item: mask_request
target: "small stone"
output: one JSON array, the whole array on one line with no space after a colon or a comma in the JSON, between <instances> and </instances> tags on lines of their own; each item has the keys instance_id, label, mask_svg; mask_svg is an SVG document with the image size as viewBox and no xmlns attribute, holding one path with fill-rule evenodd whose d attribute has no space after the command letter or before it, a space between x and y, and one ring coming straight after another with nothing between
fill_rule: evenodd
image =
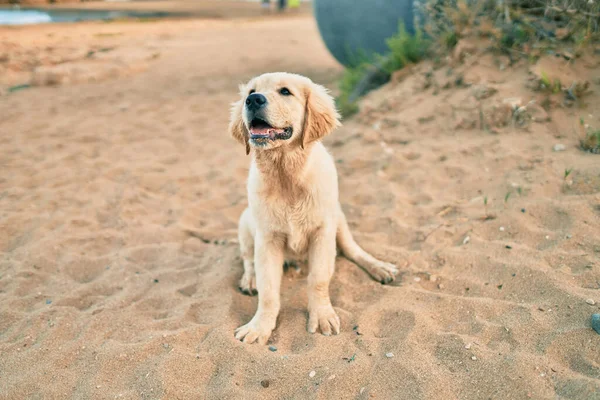
<instances>
[{"instance_id":1,"label":"small stone","mask_svg":"<svg viewBox=\"0 0 600 400\"><path fill-rule=\"evenodd\" d=\"M501 226L500 228L499 226L499 231L504 232L505 230L505 228Z\"/></svg>"},{"instance_id":2,"label":"small stone","mask_svg":"<svg viewBox=\"0 0 600 400\"><path fill-rule=\"evenodd\" d=\"M360 391L359 389L359 394L363 394L366 388L365 387L361 387Z\"/></svg>"},{"instance_id":3,"label":"small stone","mask_svg":"<svg viewBox=\"0 0 600 400\"><path fill-rule=\"evenodd\" d=\"M336 375L332 375L328 377L328 380L332 380L335 379Z\"/></svg>"},{"instance_id":4,"label":"small stone","mask_svg":"<svg viewBox=\"0 0 600 400\"><path fill-rule=\"evenodd\" d=\"M465 349L467 349L467 350L471 349L472 345L471 343L467 343L469 344L465 345Z\"/></svg>"},{"instance_id":5,"label":"small stone","mask_svg":"<svg viewBox=\"0 0 600 400\"><path fill-rule=\"evenodd\" d=\"M263 380L260 383L263 388L267 388L271 385L270 384L269 380L265 380L267 379Z\"/></svg>"},{"instance_id":6,"label":"small stone","mask_svg":"<svg viewBox=\"0 0 600 400\"><path fill-rule=\"evenodd\" d=\"M99 389L102 387L99 385L97 385L96 388Z\"/></svg>"},{"instance_id":7,"label":"small stone","mask_svg":"<svg viewBox=\"0 0 600 400\"><path fill-rule=\"evenodd\" d=\"M472 356L471 358L474 362L475 360L476 362L477 358L476 356Z\"/></svg>"},{"instance_id":8,"label":"small stone","mask_svg":"<svg viewBox=\"0 0 600 400\"><path fill-rule=\"evenodd\" d=\"M599 334L600 334L600 314L594 314L592 315L591 324L592 328Z\"/></svg>"},{"instance_id":9,"label":"small stone","mask_svg":"<svg viewBox=\"0 0 600 400\"><path fill-rule=\"evenodd\" d=\"M558 143L560 144L555 144L553 147L553 151L558 152L566 150L566 146L563 144Z\"/></svg>"},{"instance_id":10,"label":"small stone","mask_svg":"<svg viewBox=\"0 0 600 400\"><path fill-rule=\"evenodd\" d=\"M384 355L388 358L393 358L394 356L395 355L391 352L389 352Z\"/></svg>"},{"instance_id":11,"label":"small stone","mask_svg":"<svg viewBox=\"0 0 600 400\"><path fill-rule=\"evenodd\" d=\"M572 237L572 235L571 234L567 234L566 237L567 239L571 239Z\"/></svg>"},{"instance_id":12,"label":"small stone","mask_svg":"<svg viewBox=\"0 0 600 400\"><path fill-rule=\"evenodd\" d=\"M311 378L315 377L316 373L313 369L311 372L310 370L309 377Z\"/></svg>"},{"instance_id":13,"label":"small stone","mask_svg":"<svg viewBox=\"0 0 600 400\"><path fill-rule=\"evenodd\" d=\"M596 304L596 303L593 299L589 298L591 299L587 299L586 302L587 304L592 305L592 306Z\"/></svg>"},{"instance_id":14,"label":"small stone","mask_svg":"<svg viewBox=\"0 0 600 400\"><path fill-rule=\"evenodd\" d=\"M420 282L421 280L421 278L419 277L415 277L414 280L416 282Z\"/></svg>"},{"instance_id":15,"label":"small stone","mask_svg":"<svg viewBox=\"0 0 600 400\"><path fill-rule=\"evenodd\" d=\"M549 240L550 238L549 234L548 236L547 234L545 237L546 240Z\"/></svg>"},{"instance_id":16,"label":"small stone","mask_svg":"<svg viewBox=\"0 0 600 400\"><path fill-rule=\"evenodd\" d=\"M273 346L269 346L269 350L272 352L276 352L277 351L277 347Z\"/></svg>"},{"instance_id":17,"label":"small stone","mask_svg":"<svg viewBox=\"0 0 600 400\"><path fill-rule=\"evenodd\" d=\"M468 244L470 241L470 236L466 236L463 241L463 245Z\"/></svg>"}]
</instances>

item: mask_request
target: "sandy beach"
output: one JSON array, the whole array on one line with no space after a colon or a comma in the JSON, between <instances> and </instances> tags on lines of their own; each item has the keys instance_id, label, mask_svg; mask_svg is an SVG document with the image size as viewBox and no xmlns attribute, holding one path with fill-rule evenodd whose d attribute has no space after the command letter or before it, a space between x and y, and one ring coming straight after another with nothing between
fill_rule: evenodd
<instances>
[{"instance_id":1,"label":"sandy beach","mask_svg":"<svg viewBox=\"0 0 600 400\"><path fill-rule=\"evenodd\" d=\"M566 106L552 96L549 111L529 105L544 100L528 86L536 68L523 63L508 67L505 58L488 54L475 55L458 64L436 69L426 62L364 98L360 112L325 141L337 161L341 202L357 241L368 251L401 267L399 278L391 286L380 285L352 263L339 257L331 289L332 302L342 321L342 334L331 337L306 333L306 269L285 271L282 287L282 310L269 347L239 343L232 332L252 317L258 301L237 291L242 268L237 239L237 221L247 202L245 185L249 162L243 148L227 135L229 104L237 99L238 84L266 71L298 72L335 90L342 68L326 51L311 15L202 19L0 27L0 399L600 399L600 336L590 328L590 314L600 312L600 156L577 149L580 120L600 130L600 57L585 58L544 71L589 80L591 87L584 104ZM506 104L528 107L522 118L505 116Z\"/></svg>"}]
</instances>

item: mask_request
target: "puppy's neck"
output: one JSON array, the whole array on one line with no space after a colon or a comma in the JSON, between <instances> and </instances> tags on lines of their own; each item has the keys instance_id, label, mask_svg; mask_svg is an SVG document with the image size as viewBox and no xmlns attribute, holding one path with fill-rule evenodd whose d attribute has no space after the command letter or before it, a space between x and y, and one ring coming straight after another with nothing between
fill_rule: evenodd
<instances>
[{"instance_id":1,"label":"puppy's neck","mask_svg":"<svg viewBox=\"0 0 600 400\"><path fill-rule=\"evenodd\" d=\"M258 150L254 152L254 160L259 171L264 178L272 181L271 183L283 190L292 193L303 187L303 179L306 165L309 157L313 149L313 143L303 149L299 146L292 149L286 149L281 147L269 150Z\"/></svg>"}]
</instances>

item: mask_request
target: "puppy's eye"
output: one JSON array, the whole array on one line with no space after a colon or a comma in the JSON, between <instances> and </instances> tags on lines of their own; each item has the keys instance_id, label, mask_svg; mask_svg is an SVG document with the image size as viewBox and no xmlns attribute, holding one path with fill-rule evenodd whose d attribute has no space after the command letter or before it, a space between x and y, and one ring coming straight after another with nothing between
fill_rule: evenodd
<instances>
[{"instance_id":1,"label":"puppy's eye","mask_svg":"<svg viewBox=\"0 0 600 400\"><path fill-rule=\"evenodd\" d=\"M250 95L256 92L255 89L251 89L249 93L249 95Z\"/></svg>"},{"instance_id":2,"label":"puppy's eye","mask_svg":"<svg viewBox=\"0 0 600 400\"><path fill-rule=\"evenodd\" d=\"M284 87L285 88L281 88L279 92L280 92L281 95L288 96L292 95L292 94L289 90L288 88Z\"/></svg>"}]
</instances>

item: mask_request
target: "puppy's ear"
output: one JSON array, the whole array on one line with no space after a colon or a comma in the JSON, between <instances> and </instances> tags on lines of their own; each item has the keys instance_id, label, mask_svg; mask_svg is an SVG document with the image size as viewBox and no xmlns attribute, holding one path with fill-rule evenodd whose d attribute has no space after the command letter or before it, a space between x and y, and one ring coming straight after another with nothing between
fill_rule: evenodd
<instances>
[{"instance_id":1,"label":"puppy's ear","mask_svg":"<svg viewBox=\"0 0 600 400\"><path fill-rule=\"evenodd\" d=\"M329 134L335 129L341 125L340 116L335 106L334 100L329 94L327 89L323 86L312 83L306 90L306 98L305 115L303 128L301 145L303 148L310 143L318 140Z\"/></svg>"},{"instance_id":2,"label":"puppy's ear","mask_svg":"<svg viewBox=\"0 0 600 400\"><path fill-rule=\"evenodd\" d=\"M238 101L232 104L230 120L229 127L229 131L230 135L240 143L245 145L247 155L250 153L249 134L242 117L242 115L244 104L244 100L243 98ZM245 94L245 89L243 85L240 85L240 94L242 97L244 92Z\"/></svg>"}]
</instances>

